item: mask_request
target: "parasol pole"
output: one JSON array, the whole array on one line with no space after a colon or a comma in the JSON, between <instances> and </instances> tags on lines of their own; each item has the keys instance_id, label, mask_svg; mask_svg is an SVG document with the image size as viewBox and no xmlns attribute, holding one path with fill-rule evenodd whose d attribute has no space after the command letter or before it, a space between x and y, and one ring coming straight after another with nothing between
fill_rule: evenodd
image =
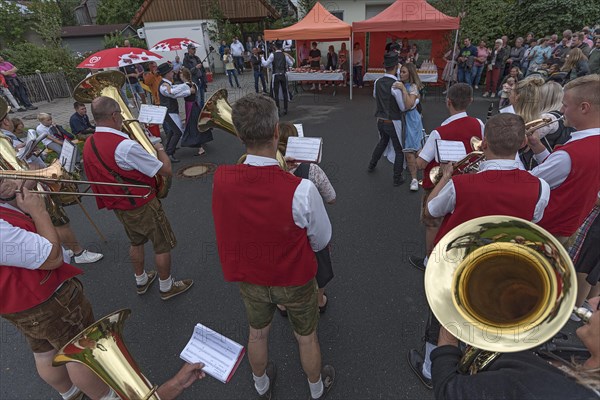
<instances>
[{"instance_id":1,"label":"parasol pole","mask_svg":"<svg viewBox=\"0 0 600 400\"><path fill-rule=\"evenodd\" d=\"M353 63L353 53L354 37L354 33L352 30L351 37L351 42L349 46L350 48L349 54L350 53L349 69L350 75L349 82L350 96L350 100L352 100L353 96L353 70L354 72Z\"/></svg>"}]
</instances>

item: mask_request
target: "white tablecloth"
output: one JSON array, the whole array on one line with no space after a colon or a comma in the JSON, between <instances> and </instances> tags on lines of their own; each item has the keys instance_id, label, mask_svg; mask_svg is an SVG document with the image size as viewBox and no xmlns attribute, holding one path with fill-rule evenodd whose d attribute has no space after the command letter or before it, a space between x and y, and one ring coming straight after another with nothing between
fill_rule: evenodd
<instances>
[{"instance_id":1,"label":"white tablecloth","mask_svg":"<svg viewBox=\"0 0 600 400\"><path fill-rule=\"evenodd\" d=\"M437 73L431 74L424 74L418 73L421 82L424 82L428 83L437 82L438 78L438 74ZM384 73L370 72L366 72L363 77L363 81L374 81L379 78L383 77Z\"/></svg>"},{"instance_id":2,"label":"white tablecloth","mask_svg":"<svg viewBox=\"0 0 600 400\"><path fill-rule=\"evenodd\" d=\"M330 73L318 73L320 72L312 73L288 72L287 75L288 81L343 81L345 73L341 72L337 73L336 72Z\"/></svg>"}]
</instances>

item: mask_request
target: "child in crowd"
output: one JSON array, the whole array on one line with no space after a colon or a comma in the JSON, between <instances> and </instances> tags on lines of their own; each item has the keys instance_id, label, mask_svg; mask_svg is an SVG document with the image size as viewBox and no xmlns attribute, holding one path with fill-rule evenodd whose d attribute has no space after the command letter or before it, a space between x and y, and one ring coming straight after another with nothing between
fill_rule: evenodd
<instances>
[{"instance_id":1,"label":"child in crowd","mask_svg":"<svg viewBox=\"0 0 600 400\"><path fill-rule=\"evenodd\" d=\"M516 82L514 78L510 77L509 77L502 87L501 99L499 104L499 108L502 108L509 105L510 101L509 102L509 97L511 92L514 88Z\"/></svg>"}]
</instances>

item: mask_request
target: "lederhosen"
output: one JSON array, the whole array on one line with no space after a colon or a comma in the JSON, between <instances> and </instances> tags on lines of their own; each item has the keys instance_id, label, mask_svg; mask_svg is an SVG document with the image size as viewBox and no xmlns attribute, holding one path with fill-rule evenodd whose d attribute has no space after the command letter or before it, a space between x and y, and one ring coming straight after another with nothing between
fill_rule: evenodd
<instances>
[{"instance_id":1,"label":"lederhosen","mask_svg":"<svg viewBox=\"0 0 600 400\"><path fill-rule=\"evenodd\" d=\"M317 267L316 280L319 288L324 288L328 282L332 280L334 276L332 265L329 244L325 248L315 253L315 255L317 262ZM305 179L309 179L310 163L301 163L294 172L295 176Z\"/></svg>"}]
</instances>

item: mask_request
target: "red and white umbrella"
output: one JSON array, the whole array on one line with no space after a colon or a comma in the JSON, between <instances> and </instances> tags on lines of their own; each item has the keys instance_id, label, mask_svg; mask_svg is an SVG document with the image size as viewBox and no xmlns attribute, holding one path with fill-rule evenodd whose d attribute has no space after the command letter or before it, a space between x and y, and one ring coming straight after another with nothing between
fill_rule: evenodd
<instances>
[{"instance_id":1,"label":"red and white umbrella","mask_svg":"<svg viewBox=\"0 0 600 400\"><path fill-rule=\"evenodd\" d=\"M174 51L183 50L187 50L188 46L191 44L196 47L200 47L200 44L190 39L186 38L172 38L166 39L161 41L157 43L150 49L151 51L160 52Z\"/></svg>"},{"instance_id":2,"label":"red and white umbrella","mask_svg":"<svg viewBox=\"0 0 600 400\"><path fill-rule=\"evenodd\" d=\"M161 56L148 50L139 48L129 47L118 47L103 50L95 53L89 56L78 65L77 68L83 68L96 69L122 67L129 65L137 64L152 61L158 61L162 59Z\"/></svg>"}]
</instances>

